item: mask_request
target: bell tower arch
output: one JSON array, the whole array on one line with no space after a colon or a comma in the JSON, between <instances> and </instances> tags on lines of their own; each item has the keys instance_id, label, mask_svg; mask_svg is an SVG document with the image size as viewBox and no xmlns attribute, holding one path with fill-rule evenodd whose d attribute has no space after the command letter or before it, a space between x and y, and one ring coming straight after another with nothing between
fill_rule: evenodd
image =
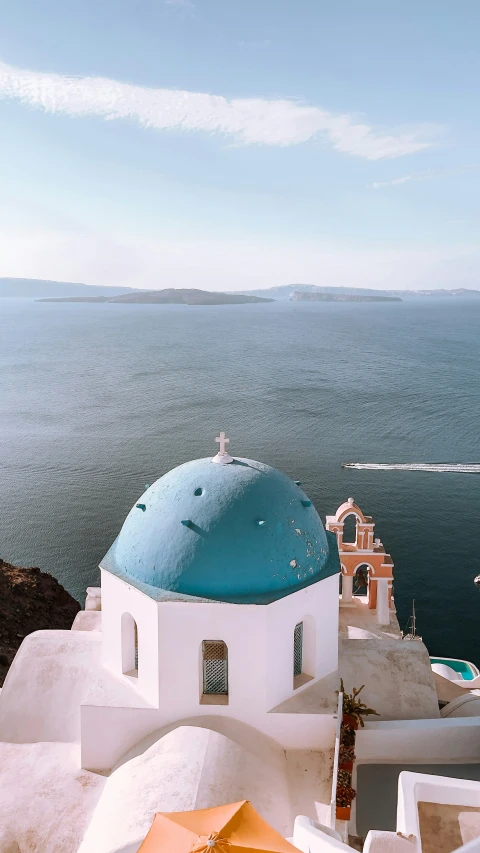
<instances>
[{"instance_id":1,"label":"bell tower arch","mask_svg":"<svg viewBox=\"0 0 480 853\"><path fill-rule=\"evenodd\" d=\"M381 541L374 536L375 525L371 516L366 516L351 497L337 509L335 516L326 516L326 529L336 535L342 571L342 603L346 604L351 603L354 595L354 579L357 571L368 571L367 598L369 608L376 611L379 624L384 625L390 624L390 611L392 606L393 562L391 555L387 554ZM354 517L356 528L354 541L344 541L345 521Z\"/></svg>"}]
</instances>

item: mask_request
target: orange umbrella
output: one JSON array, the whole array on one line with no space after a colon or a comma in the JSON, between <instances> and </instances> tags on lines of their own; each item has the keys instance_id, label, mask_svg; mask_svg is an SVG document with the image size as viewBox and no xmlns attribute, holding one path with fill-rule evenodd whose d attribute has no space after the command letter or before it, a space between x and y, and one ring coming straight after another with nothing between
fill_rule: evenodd
<instances>
[{"instance_id":1,"label":"orange umbrella","mask_svg":"<svg viewBox=\"0 0 480 853\"><path fill-rule=\"evenodd\" d=\"M260 816L247 800L208 809L183 812L157 813L150 829L137 853L298 853L298 849L294 847L265 821Z\"/></svg>"}]
</instances>

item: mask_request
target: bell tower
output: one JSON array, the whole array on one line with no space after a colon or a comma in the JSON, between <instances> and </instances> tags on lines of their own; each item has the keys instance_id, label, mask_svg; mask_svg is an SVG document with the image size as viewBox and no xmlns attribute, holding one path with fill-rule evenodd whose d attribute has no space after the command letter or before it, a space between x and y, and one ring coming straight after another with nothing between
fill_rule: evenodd
<instances>
[{"instance_id":1,"label":"bell tower","mask_svg":"<svg viewBox=\"0 0 480 853\"><path fill-rule=\"evenodd\" d=\"M342 603L347 605L352 602L354 593L353 589L355 576L361 569L366 568L368 573L367 598L369 608L376 611L379 624L384 625L390 624L390 610L392 606L393 558L388 554L380 540L374 538L374 523L372 517L365 515L351 497L337 509L336 515L326 517L326 529L336 535L341 565L342 581ZM354 516L356 529L354 542L344 542L344 527L346 519Z\"/></svg>"}]
</instances>

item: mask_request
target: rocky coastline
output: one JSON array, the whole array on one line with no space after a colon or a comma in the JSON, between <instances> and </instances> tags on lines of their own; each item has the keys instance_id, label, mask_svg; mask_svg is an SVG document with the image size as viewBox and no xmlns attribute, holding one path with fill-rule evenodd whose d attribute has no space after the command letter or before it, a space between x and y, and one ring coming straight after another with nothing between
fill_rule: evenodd
<instances>
[{"instance_id":1,"label":"rocky coastline","mask_svg":"<svg viewBox=\"0 0 480 853\"><path fill-rule=\"evenodd\" d=\"M1 688L9 667L24 637L35 631L43 629L70 629L76 615L81 608L79 604L51 574L41 571L38 567L22 568L9 564L0 558L0 686Z\"/></svg>"}]
</instances>

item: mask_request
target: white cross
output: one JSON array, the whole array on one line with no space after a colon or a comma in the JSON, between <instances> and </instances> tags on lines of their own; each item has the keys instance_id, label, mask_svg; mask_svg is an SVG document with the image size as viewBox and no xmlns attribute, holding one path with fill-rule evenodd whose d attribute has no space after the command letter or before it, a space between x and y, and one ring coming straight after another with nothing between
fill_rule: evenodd
<instances>
[{"instance_id":1,"label":"white cross","mask_svg":"<svg viewBox=\"0 0 480 853\"><path fill-rule=\"evenodd\" d=\"M218 451L220 455L225 455L227 452L226 447L229 443L231 439L227 438L225 432L221 431L219 436L216 437L216 442L219 443L219 451Z\"/></svg>"}]
</instances>

